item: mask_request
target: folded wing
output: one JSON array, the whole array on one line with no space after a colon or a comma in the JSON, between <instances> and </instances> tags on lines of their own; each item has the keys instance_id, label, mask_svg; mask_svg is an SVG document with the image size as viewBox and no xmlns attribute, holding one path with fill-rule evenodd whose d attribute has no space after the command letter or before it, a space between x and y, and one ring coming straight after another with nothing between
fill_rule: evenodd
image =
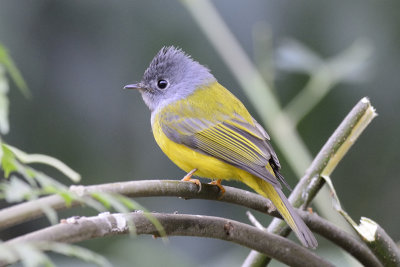
<instances>
[{"instance_id":1,"label":"folded wing","mask_svg":"<svg viewBox=\"0 0 400 267\"><path fill-rule=\"evenodd\" d=\"M205 119L191 118L183 118L180 116L168 116L168 114L164 114L162 129L167 136L176 143L183 144L199 152L212 156L235 166L265 180L276 187L281 188L281 185L276 177L287 185L279 171L280 167L279 161L272 147L269 142L269 136L265 131L255 120L248 122L238 115L233 117L224 117L212 122ZM275 173L272 173L265 167L270 164Z\"/></svg>"}]
</instances>

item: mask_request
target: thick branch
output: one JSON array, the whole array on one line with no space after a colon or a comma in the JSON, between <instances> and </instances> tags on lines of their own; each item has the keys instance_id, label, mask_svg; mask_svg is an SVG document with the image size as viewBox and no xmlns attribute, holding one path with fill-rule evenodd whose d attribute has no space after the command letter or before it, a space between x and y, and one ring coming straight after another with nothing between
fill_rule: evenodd
<instances>
[{"instance_id":1,"label":"thick branch","mask_svg":"<svg viewBox=\"0 0 400 267\"><path fill-rule=\"evenodd\" d=\"M207 216L171 214L165 214L151 213L162 224L168 236L190 236L214 238L233 242L261 252L286 264L292 266L332 266L332 265L303 247L287 239L260 230L255 227L235 221L223 218ZM72 218L63 223L40 230L11 240L6 243L15 245L20 242L53 241L58 242L78 242L99 237L114 235L125 234L129 233L128 221L132 221L136 229L136 234L144 234L159 235L153 224L142 213L120 214L104 214L94 217L84 217L76 219Z\"/></svg>"}]
</instances>

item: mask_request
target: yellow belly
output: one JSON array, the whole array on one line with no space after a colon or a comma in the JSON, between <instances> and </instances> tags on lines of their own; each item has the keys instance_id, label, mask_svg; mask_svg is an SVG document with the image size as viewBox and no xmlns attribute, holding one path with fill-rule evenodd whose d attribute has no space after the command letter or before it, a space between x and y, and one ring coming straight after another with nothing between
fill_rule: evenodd
<instances>
[{"instance_id":1,"label":"yellow belly","mask_svg":"<svg viewBox=\"0 0 400 267\"><path fill-rule=\"evenodd\" d=\"M156 120L153 125L153 133L157 143L165 154L179 167L186 172L188 172L196 168L197 170L195 175L200 177L212 179L221 179L228 180L230 179L241 180L242 177L250 175L249 173L234 166L224 162L216 158L196 151L184 145L173 142L164 134L158 122Z\"/></svg>"},{"instance_id":2,"label":"yellow belly","mask_svg":"<svg viewBox=\"0 0 400 267\"><path fill-rule=\"evenodd\" d=\"M194 175L203 178L229 180L237 180L242 182L260 194L267 198L270 198L275 203L273 198L276 194L274 187L267 182L254 175L253 175L246 171L211 156L206 155L196 151L184 145L173 142L164 134L158 123L153 124L153 131L156 141L164 153L179 167L186 172L197 169ZM272 173L273 173L272 169L269 164L265 167Z\"/></svg>"},{"instance_id":3,"label":"yellow belly","mask_svg":"<svg viewBox=\"0 0 400 267\"><path fill-rule=\"evenodd\" d=\"M161 126L162 121L165 119L162 115L166 108L171 113L175 113L182 116L201 116L206 120L214 121L216 116L220 120L224 118L224 115L236 113L250 123L253 121L251 116L241 102L217 82L216 82L205 88L197 91L197 93L190 96L183 100L178 101L172 106L170 105L160 110L156 114L152 115L152 127L154 136L156 141L164 153L179 167L186 172L197 169L195 175L200 177L212 179L234 180L238 180L246 184L265 197L265 193L260 183L268 183L244 170L236 167L217 158L194 150L184 145L176 143L168 138L164 133ZM224 105L222 111L218 101L212 101L214 99L224 99ZM271 167L267 164L266 168L273 174ZM210 101L204 101L208 98Z\"/></svg>"}]
</instances>

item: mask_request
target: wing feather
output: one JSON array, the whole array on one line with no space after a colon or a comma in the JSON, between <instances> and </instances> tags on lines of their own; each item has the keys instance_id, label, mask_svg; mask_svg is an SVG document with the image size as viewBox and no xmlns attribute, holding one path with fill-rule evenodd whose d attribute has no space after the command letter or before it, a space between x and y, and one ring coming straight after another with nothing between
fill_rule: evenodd
<instances>
[{"instance_id":1,"label":"wing feather","mask_svg":"<svg viewBox=\"0 0 400 267\"><path fill-rule=\"evenodd\" d=\"M212 122L207 120L190 117L184 119L173 116L169 117L168 114L164 114L164 119L161 125L164 133L172 140L177 143L183 144L197 151L220 159L230 164L247 171L263 179L281 189L281 185L274 174L270 173L266 167L271 161L274 171L279 172L280 165L275 153L268 141L269 137L263 128L254 119L254 125L245 121L242 117L238 116L231 119L224 118L223 120Z\"/></svg>"}]
</instances>

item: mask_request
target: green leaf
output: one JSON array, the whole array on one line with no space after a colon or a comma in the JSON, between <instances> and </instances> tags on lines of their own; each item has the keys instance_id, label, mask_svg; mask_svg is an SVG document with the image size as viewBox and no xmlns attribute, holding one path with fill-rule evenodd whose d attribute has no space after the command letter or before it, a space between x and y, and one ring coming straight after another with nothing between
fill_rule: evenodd
<instances>
[{"instance_id":1,"label":"green leaf","mask_svg":"<svg viewBox=\"0 0 400 267\"><path fill-rule=\"evenodd\" d=\"M1 140L1 137L0 140L0 163L1 163L3 156L4 153L2 144L3 144Z\"/></svg>"},{"instance_id":2,"label":"green leaf","mask_svg":"<svg viewBox=\"0 0 400 267\"><path fill-rule=\"evenodd\" d=\"M66 164L55 158L50 156L39 154L28 154L13 146L4 144L7 148L13 152L16 158L24 164L37 163L45 164L57 169L69 178L74 182L79 182L81 178L80 174L76 172L66 165Z\"/></svg>"},{"instance_id":3,"label":"green leaf","mask_svg":"<svg viewBox=\"0 0 400 267\"><path fill-rule=\"evenodd\" d=\"M118 212L123 213L127 213L132 210L138 210L143 211L143 215L154 225L159 233L160 237L163 237L163 240L166 241L166 234L164 229L160 222L149 212L141 205L135 201L125 196L118 194L109 193L101 192L95 192L90 195L95 199L99 201L109 210L113 208ZM131 222L129 225L130 231L133 235L136 233L135 227Z\"/></svg>"},{"instance_id":4,"label":"green leaf","mask_svg":"<svg viewBox=\"0 0 400 267\"><path fill-rule=\"evenodd\" d=\"M146 209L141 205L137 202L132 199L127 197L123 195L116 195L116 198L126 207L130 210L141 210L146 211Z\"/></svg>"},{"instance_id":5,"label":"green leaf","mask_svg":"<svg viewBox=\"0 0 400 267\"><path fill-rule=\"evenodd\" d=\"M5 68L10 75L12 79L25 97L30 98L31 94L21 74L17 68L14 62L9 55L9 54L5 47L1 44L0 45L0 64L4 65Z\"/></svg>"},{"instance_id":6,"label":"green leaf","mask_svg":"<svg viewBox=\"0 0 400 267\"><path fill-rule=\"evenodd\" d=\"M151 213L146 211L147 212L143 212L143 215L154 225L158 232L160 236L161 237L162 237L164 242L166 242L168 240L167 237L165 230L162 225L157 218L152 215Z\"/></svg>"},{"instance_id":7,"label":"green leaf","mask_svg":"<svg viewBox=\"0 0 400 267\"><path fill-rule=\"evenodd\" d=\"M17 247L17 245L13 246L13 248L16 252L23 265L23 266L27 267L48 266L55 266L51 261L49 257L39 249L33 244L27 243L19 243Z\"/></svg>"},{"instance_id":8,"label":"green leaf","mask_svg":"<svg viewBox=\"0 0 400 267\"><path fill-rule=\"evenodd\" d=\"M43 173L29 167L25 167L25 173L27 168L29 170L34 174L34 178L37 182L43 189L43 193L52 192L67 191L68 187L52 178Z\"/></svg>"},{"instance_id":9,"label":"green leaf","mask_svg":"<svg viewBox=\"0 0 400 267\"><path fill-rule=\"evenodd\" d=\"M9 85L6 77L4 68L0 64L0 132L3 134L7 134L9 130L9 122L8 118L9 112L9 101L7 95L7 94L9 90Z\"/></svg>"},{"instance_id":10,"label":"green leaf","mask_svg":"<svg viewBox=\"0 0 400 267\"><path fill-rule=\"evenodd\" d=\"M106 208L109 210L112 208L116 210L117 212L122 213L128 213L130 210L130 208L124 204L121 200L123 196L119 195L120 194L115 194L103 192L94 192L96 193L92 193L92 197L93 197L105 204ZM128 224L129 232L131 236L136 237L136 228L133 222L128 220ZM131 203L130 206L136 206ZM127 201L124 202L127 203Z\"/></svg>"},{"instance_id":11,"label":"green leaf","mask_svg":"<svg viewBox=\"0 0 400 267\"><path fill-rule=\"evenodd\" d=\"M61 191L63 192L58 192L58 193L64 200L67 207L70 207L72 203L72 202L75 198L73 194L71 192L65 191Z\"/></svg>"},{"instance_id":12,"label":"green leaf","mask_svg":"<svg viewBox=\"0 0 400 267\"><path fill-rule=\"evenodd\" d=\"M35 176L35 171L33 169L29 168L26 169L26 174L28 178L34 178Z\"/></svg>"},{"instance_id":13,"label":"green leaf","mask_svg":"<svg viewBox=\"0 0 400 267\"><path fill-rule=\"evenodd\" d=\"M4 171L5 178L8 178L11 172L17 171L17 168L15 156L9 148L3 144L2 143L2 147L3 153L1 161L1 165Z\"/></svg>"},{"instance_id":14,"label":"green leaf","mask_svg":"<svg viewBox=\"0 0 400 267\"><path fill-rule=\"evenodd\" d=\"M51 225L54 225L58 223L58 216L56 210L49 206L45 205L43 206L41 206L41 208L43 211L46 217L49 221Z\"/></svg>"},{"instance_id":15,"label":"green leaf","mask_svg":"<svg viewBox=\"0 0 400 267\"><path fill-rule=\"evenodd\" d=\"M111 207L115 209L118 212L123 213L127 213L131 211L127 206L125 206L123 202L121 202L119 197L121 197L120 195L107 193L102 192L101 194L103 198L104 198L110 203Z\"/></svg>"},{"instance_id":16,"label":"green leaf","mask_svg":"<svg viewBox=\"0 0 400 267\"><path fill-rule=\"evenodd\" d=\"M9 245L5 245L1 240L0 242L0 260L9 263L14 262L17 260L17 256L13 250Z\"/></svg>"},{"instance_id":17,"label":"green leaf","mask_svg":"<svg viewBox=\"0 0 400 267\"><path fill-rule=\"evenodd\" d=\"M61 254L68 256L72 256L82 260L96 264L99 266L106 267L110 267L112 266L110 262L104 257L99 254L96 253L85 248L73 245L55 242L51 242L46 245L48 250Z\"/></svg>"},{"instance_id":18,"label":"green leaf","mask_svg":"<svg viewBox=\"0 0 400 267\"><path fill-rule=\"evenodd\" d=\"M100 212L104 212L108 210L102 203L91 197L86 196L84 197L76 199L78 200L82 203Z\"/></svg>"},{"instance_id":19,"label":"green leaf","mask_svg":"<svg viewBox=\"0 0 400 267\"><path fill-rule=\"evenodd\" d=\"M96 253L84 248L78 246L56 242L20 242L16 244L10 244L0 243L0 260L9 263L14 263L21 260L23 266L28 267L47 266L51 267L56 266L46 254L45 251L50 251L61 254L66 256L75 257L84 261L93 263L99 266L106 267L110 267L112 266L106 258Z\"/></svg>"},{"instance_id":20,"label":"green leaf","mask_svg":"<svg viewBox=\"0 0 400 267\"><path fill-rule=\"evenodd\" d=\"M111 208L111 203L109 202L109 198L104 195L104 193L96 192L92 193L91 192L91 197L99 202L108 210Z\"/></svg>"},{"instance_id":21,"label":"green leaf","mask_svg":"<svg viewBox=\"0 0 400 267\"><path fill-rule=\"evenodd\" d=\"M127 197L123 195L116 195L115 197L129 209L134 211L134 209L143 211L143 215L154 225L159 233L160 237L162 237L163 241L167 241L166 234L165 230L159 221L145 208L137 202L132 199Z\"/></svg>"},{"instance_id":22,"label":"green leaf","mask_svg":"<svg viewBox=\"0 0 400 267\"><path fill-rule=\"evenodd\" d=\"M18 202L22 201L26 199L29 194L30 196L32 192L32 188L27 183L20 179L14 176L11 176L9 183L5 184L4 190L5 198L7 202Z\"/></svg>"}]
</instances>

